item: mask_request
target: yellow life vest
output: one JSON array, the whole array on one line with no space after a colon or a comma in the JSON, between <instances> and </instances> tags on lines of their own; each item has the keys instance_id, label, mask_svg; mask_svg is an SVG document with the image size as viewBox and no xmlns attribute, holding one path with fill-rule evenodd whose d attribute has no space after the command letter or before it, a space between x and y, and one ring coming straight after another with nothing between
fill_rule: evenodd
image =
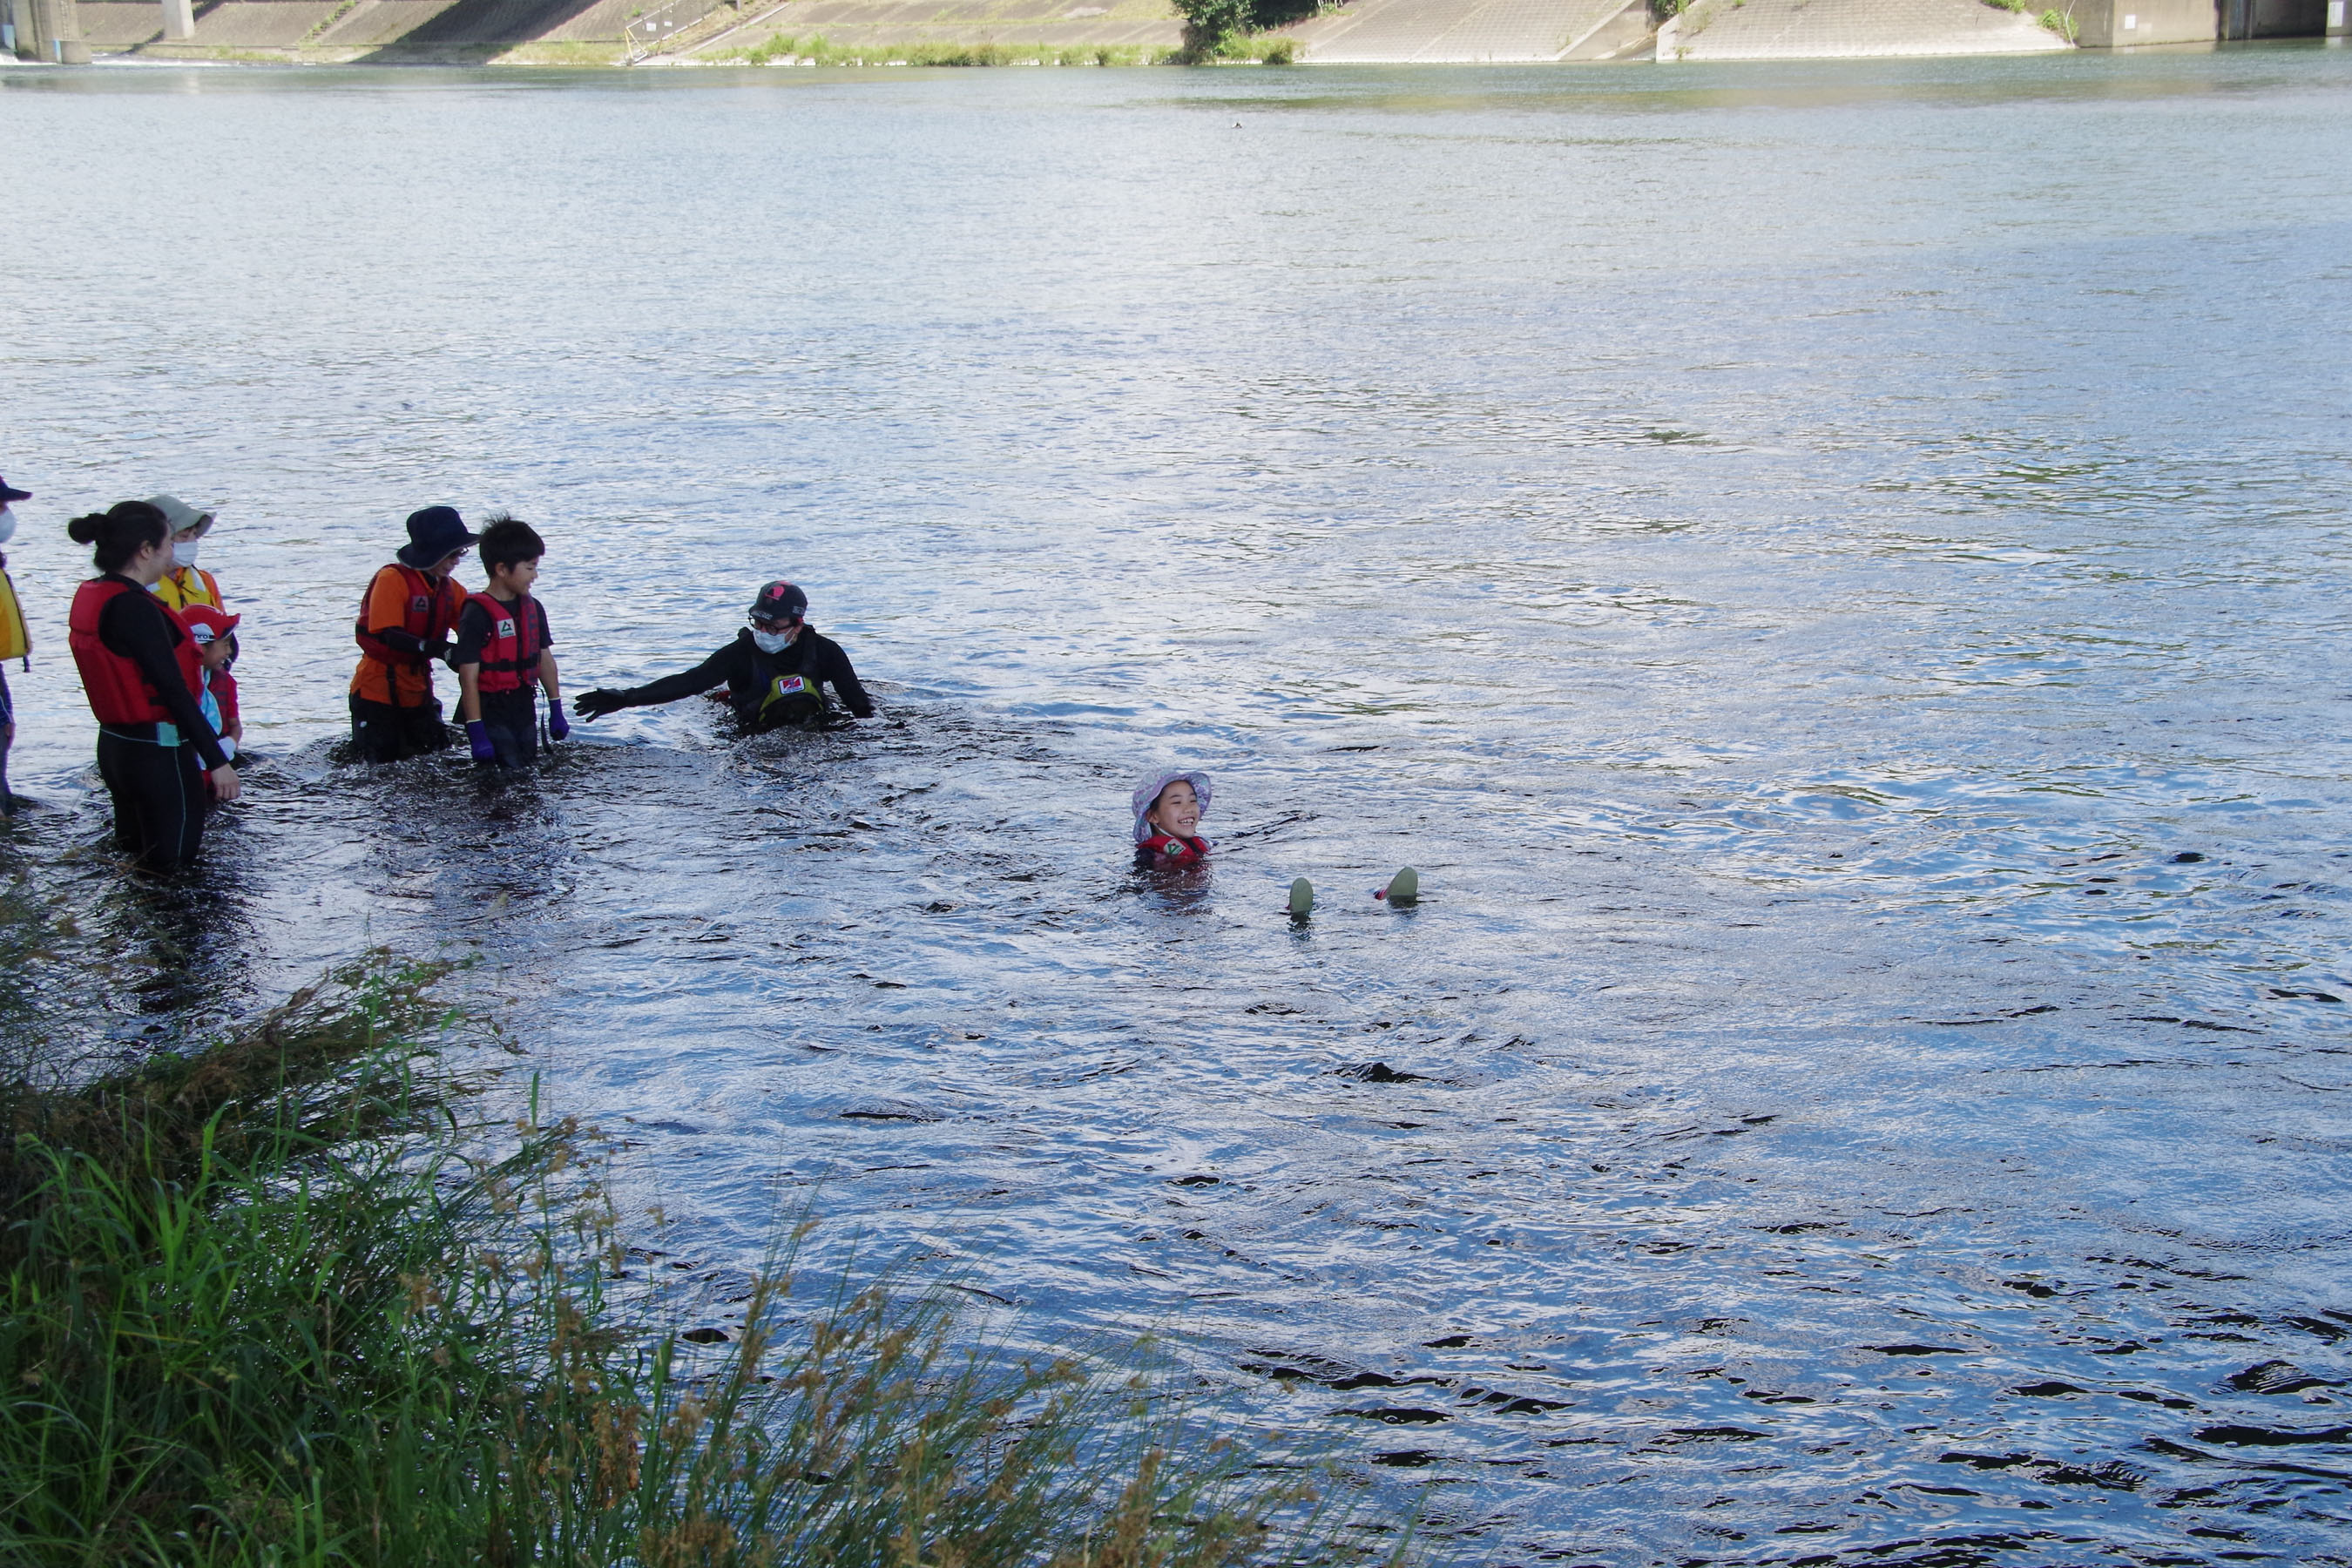
<instances>
[{"instance_id":1,"label":"yellow life vest","mask_svg":"<svg viewBox=\"0 0 2352 1568\"><path fill-rule=\"evenodd\" d=\"M820 716L825 709L821 684L799 674L781 674L772 678L762 698L757 720L760 724L803 722Z\"/></svg>"},{"instance_id":2,"label":"yellow life vest","mask_svg":"<svg viewBox=\"0 0 2352 1568\"><path fill-rule=\"evenodd\" d=\"M30 641L28 631L12 583L4 570L0 570L0 659L23 658L29 650Z\"/></svg>"},{"instance_id":3,"label":"yellow life vest","mask_svg":"<svg viewBox=\"0 0 2352 1568\"><path fill-rule=\"evenodd\" d=\"M216 580L203 568L181 568L169 573L154 584L152 590L166 606L175 611L191 605L208 605L217 608L225 608Z\"/></svg>"}]
</instances>

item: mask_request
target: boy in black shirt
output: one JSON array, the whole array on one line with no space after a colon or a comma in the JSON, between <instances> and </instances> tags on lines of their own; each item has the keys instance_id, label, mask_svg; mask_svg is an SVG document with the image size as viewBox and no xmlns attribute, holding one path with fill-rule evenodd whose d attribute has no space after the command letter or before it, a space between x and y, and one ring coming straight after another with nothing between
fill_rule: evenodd
<instances>
[{"instance_id":1,"label":"boy in black shirt","mask_svg":"<svg viewBox=\"0 0 2352 1568\"><path fill-rule=\"evenodd\" d=\"M549 732L551 740L564 740L570 730L561 703L559 674L544 608L530 592L546 546L528 523L501 515L491 520L480 534L479 551L488 581L487 591L469 595L458 618L454 658L460 682L459 711L475 761L509 769L529 768L537 759L537 718L534 685L545 689L549 702Z\"/></svg>"},{"instance_id":2,"label":"boy in black shirt","mask_svg":"<svg viewBox=\"0 0 2352 1568\"><path fill-rule=\"evenodd\" d=\"M779 579L763 586L748 613L750 626L692 669L625 690L595 689L575 700L576 711L589 721L621 709L666 703L725 684L737 720L748 732L820 721L832 710L823 689L829 684L850 713L861 719L873 717L874 707L843 649L805 624L806 595L795 585Z\"/></svg>"}]
</instances>

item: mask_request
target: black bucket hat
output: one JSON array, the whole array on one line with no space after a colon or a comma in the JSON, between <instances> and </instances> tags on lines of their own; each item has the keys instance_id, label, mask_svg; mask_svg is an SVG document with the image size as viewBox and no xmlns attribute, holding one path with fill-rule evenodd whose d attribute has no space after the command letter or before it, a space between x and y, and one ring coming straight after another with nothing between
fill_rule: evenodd
<instances>
[{"instance_id":1,"label":"black bucket hat","mask_svg":"<svg viewBox=\"0 0 2352 1568\"><path fill-rule=\"evenodd\" d=\"M15 500L31 499L33 493L10 487L4 479L0 479L0 504L11 503Z\"/></svg>"},{"instance_id":2,"label":"black bucket hat","mask_svg":"<svg viewBox=\"0 0 2352 1568\"><path fill-rule=\"evenodd\" d=\"M396 552L398 561L421 571L477 541L478 536L467 530L457 510L446 506L432 506L412 512L405 521L410 542Z\"/></svg>"}]
</instances>

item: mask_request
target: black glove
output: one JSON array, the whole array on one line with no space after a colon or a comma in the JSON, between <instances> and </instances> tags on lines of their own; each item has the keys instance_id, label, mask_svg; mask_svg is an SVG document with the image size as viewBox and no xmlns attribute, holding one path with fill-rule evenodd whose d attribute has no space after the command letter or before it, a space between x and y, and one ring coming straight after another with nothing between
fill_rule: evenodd
<instances>
[{"instance_id":1,"label":"black glove","mask_svg":"<svg viewBox=\"0 0 2352 1568\"><path fill-rule=\"evenodd\" d=\"M454 645L446 640L436 640L423 644L422 651L428 659L446 661L453 651Z\"/></svg>"},{"instance_id":2,"label":"black glove","mask_svg":"<svg viewBox=\"0 0 2352 1568\"><path fill-rule=\"evenodd\" d=\"M586 721L592 721L628 706L628 700L624 693L606 689L598 689L576 697L573 705L574 711Z\"/></svg>"}]
</instances>

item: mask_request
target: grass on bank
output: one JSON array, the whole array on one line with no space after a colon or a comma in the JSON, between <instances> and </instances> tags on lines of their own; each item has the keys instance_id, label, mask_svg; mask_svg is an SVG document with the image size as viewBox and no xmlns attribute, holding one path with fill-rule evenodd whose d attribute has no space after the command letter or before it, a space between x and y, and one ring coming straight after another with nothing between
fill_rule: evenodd
<instances>
[{"instance_id":1,"label":"grass on bank","mask_svg":"<svg viewBox=\"0 0 2352 1568\"><path fill-rule=\"evenodd\" d=\"M955 1349L950 1314L937 1298L833 1289L810 1310L786 1266L757 1283L734 1342L690 1350L628 1316L628 1259L572 1125L511 1124L497 1153L462 1115L467 1086L430 1054L449 1022L431 994L435 973L378 958L344 971L214 1047L77 1084L36 1084L19 1063L0 1103L0 1561L28 1566L622 1563L863 1568L1207 1568L1364 1559L1325 1522L1297 1468L1263 1467L1087 1362L1008 1365ZM41 953L18 920L5 941L11 960ZM1401 1531L1369 1555L1395 1560Z\"/></svg>"},{"instance_id":2,"label":"grass on bank","mask_svg":"<svg viewBox=\"0 0 2352 1568\"><path fill-rule=\"evenodd\" d=\"M836 45L821 35L772 37L760 44L730 52L724 59L754 66L877 67L936 67L964 68L1023 66L1109 67L1202 63L1205 60L1284 65L1295 63L1297 47L1293 39L1234 38L1227 51L1195 57L1185 51L1107 46L1063 47L1043 45L974 44L917 42L886 44Z\"/></svg>"}]
</instances>

